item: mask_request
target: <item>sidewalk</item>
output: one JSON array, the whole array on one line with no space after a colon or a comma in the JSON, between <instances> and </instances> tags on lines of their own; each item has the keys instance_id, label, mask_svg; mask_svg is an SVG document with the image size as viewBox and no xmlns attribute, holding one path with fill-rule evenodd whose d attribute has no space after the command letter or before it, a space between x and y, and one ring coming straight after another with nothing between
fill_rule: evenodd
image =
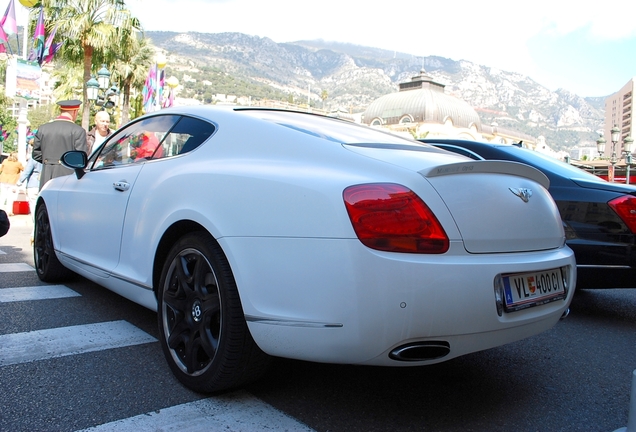
<instances>
[{"instance_id":1,"label":"sidewalk","mask_svg":"<svg viewBox=\"0 0 636 432\"><path fill-rule=\"evenodd\" d=\"M9 216L10 224L10 228L8 232L5 236L0 237L0 263L5 263L24 262L33 265L33 247L30 241L33 224L31 219L31 215L15 215Z\"/></svg>"},{"instance_id":2,"label":"sidewalk","mask_svg":"<svg viewBox=\"0 0 636 432\"><path fill-rule=\"evenodd\" d=\"M32 218L30 214L23 215L21 214L22 215L17 215L9 216L11 227L18 226L31 226L33 225Z\"/></svg>"}]
</instances>

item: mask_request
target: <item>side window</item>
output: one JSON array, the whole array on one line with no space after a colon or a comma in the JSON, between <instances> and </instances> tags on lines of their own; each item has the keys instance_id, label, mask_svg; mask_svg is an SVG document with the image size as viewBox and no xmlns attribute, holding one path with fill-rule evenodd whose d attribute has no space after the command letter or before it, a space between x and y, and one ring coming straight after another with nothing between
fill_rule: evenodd
<instances>
[{"instance_id":1,"label":"side window","mask_svg":"<svg viewBox=\"0 0 636 432\"><path fill-rule=\"evenodd\" d=\"M189 117L182 117L169 134L164 143L164 152L170 155L185 154L195 149L208 139L216 129L213 125L202 120Z\"/></svg>"},{"instance_id":2,"label":"side window","mask_svg":"<svg viewBox=\"0 0 636 432\"><path fill-rule=\"evenodd\" d=\"M186 153L192 151L208 139L215 132L215 126L200 119L175 115L157 115L129 125L119 131L104 144L97 155L93 154L88 165L96 169L141 162L169 157Z\"/></svg>"},{"instance_id":3,"label":"side window","mask_svg":"<svg viewBox=\"0 0 636 432\"><path fill-rule=\"evenodd\" d=\"M161 115L142 120L129 125L119 131L106 142L95 159L93 168L104 168L162 158L168 156L162 144L170 131L179 120L181 116L173 115Z\"/></svg>"}]
</instances>

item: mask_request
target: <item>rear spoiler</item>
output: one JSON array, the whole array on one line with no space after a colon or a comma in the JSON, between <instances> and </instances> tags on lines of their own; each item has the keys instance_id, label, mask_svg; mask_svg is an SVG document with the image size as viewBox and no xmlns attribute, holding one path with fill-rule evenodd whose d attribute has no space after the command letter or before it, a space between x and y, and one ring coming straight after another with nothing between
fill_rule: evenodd
<instances>
[{"instance_id":1,"label":"rear spoiler","mask_svg":"<svg viewBox=\"0 0 636 432\"><path fill-rule=\"evenodd\" d=\"M421 175L427 178L449 175L479 173L496 173L512 175L524 177L536 181L548 190L550 182L546 175L540 171L528 165L521 163L509 161L483 160L485 161L473 161L454 163L435 167L419 171Z\"/></svg>"}]
</instances>

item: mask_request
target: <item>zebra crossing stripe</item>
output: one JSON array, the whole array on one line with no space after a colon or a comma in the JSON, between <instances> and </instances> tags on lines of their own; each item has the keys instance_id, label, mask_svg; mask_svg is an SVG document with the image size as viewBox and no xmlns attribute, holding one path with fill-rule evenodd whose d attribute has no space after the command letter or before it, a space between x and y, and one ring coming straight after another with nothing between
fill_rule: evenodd
<instances>
[{"instance_id":1,"label":"zebra crossing stripe","mask_svg":"<svg viewBox=\"0 0 636 432\"><path fill-rule=\"evenodd\" d=\"M9 272L17 272L34 271L35 269L31 266L25 263L3 263L1 264L0 265L0 273Z\"/></svg>"},{"instance_id":2,"label":"zebra crossing stripe","mask_svg":"<svg viewBox=\"0 0 636 432\"><path fill-rule=\"evenodd\" d=\"M48 285L46 286L37 286L14 288L8 288L0 289L0 303L17 302L22 301L39 300L74 297L81 296L80 294L63 285Z\"/></svg>"},{"instance_id":3,"label":"zebra crossing stripe","mask_svg":"<svg viewBox=\"0 0 636 432\"><path fill-rule=\"evenodd\" d=\"M76 432L126 432L157 431L167 432L198 431L217 431L248 432L268 430L295 432L313 432L314 430L281 412L244 391L239 391L228 394L175 406L82 430Z\"/></svg>"},{"instance_id":4,"label":"zebra crossing stripe","mask_svg":"<svg viewBox=\"0 0 636 432\"><path fill-rule=\"evenodd\" d=\"M156 339L126 321L116 321L49 329L20 333L0 335L0 366L4 366L103 350L141 344L158 341Z\"/></svg>"}]
</instances>

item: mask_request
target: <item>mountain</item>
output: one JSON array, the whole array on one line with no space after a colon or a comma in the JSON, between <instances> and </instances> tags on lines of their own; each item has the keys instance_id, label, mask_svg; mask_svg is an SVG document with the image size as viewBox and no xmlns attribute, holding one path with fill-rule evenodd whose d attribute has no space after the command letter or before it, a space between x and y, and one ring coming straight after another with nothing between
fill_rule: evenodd
<instances>
[{"instance_id":1,"label":"mountain","mask_svg":"<svg viewBox=\"0 0 636 432\"><path fill-rule=\"evenodd\" d=\"M584 98L562 89L550 91L527 76L465 61L457 61L438 56L417 57L410 54L356 45L319 40L277 43L268 38L235 33L207 33L145 32L155 46L166 51L170 60L166 71L178 78L183 88L179 96L211 103L215 94L231 94L238 97L250 97L254 100L263 99L274 99L309 105L329 110L342 109L352 112L363 112L367 105L382 95L398 91L399 82L409 81L423 69L437 81L446 85L446 92L466 101L475 108L486 125L496 121L499 127L516 130L534 136L544 136L551 147L559 151L574 146L594 145L604 121L604 98Z\"/></svg>"}]
</instances>

